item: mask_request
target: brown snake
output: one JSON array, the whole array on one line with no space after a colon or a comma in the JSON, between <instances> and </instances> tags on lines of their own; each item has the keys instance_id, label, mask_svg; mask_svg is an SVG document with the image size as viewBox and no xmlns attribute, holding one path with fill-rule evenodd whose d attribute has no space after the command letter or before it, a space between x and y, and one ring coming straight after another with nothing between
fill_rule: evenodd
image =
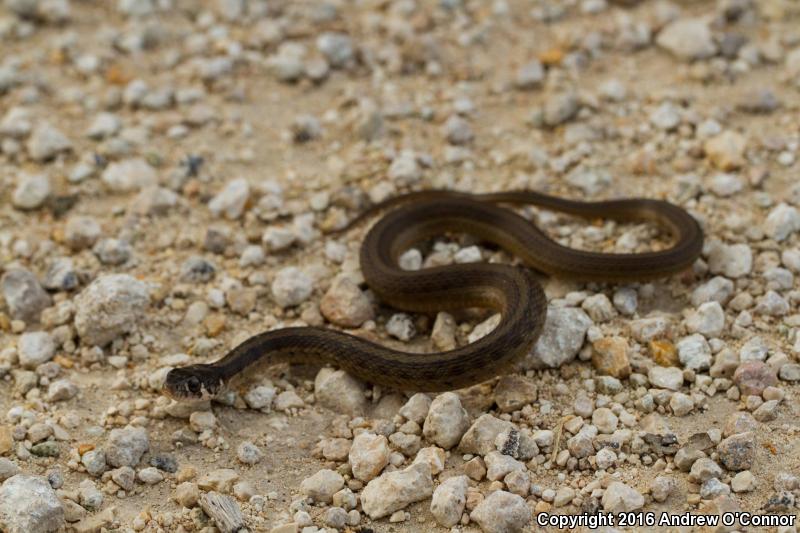
<instances>
[{"instance_id":1,"label":"brown snake","mask_svg":"<svg viewBox=\"0 0 800 533\"><path fill-rule=\"evenodd\" d=\"M174 398L210 398L220 393L231 378L260 363L298 362L335 365L358 377L379 385L406 390L433 391L453 389L476 384L500 373L505 366L530 350L539 335L545 321L547 304L543 289L528 269L509 265L481 263L458 264L405 272L396 265L399 255L418 242L449 231L463 232L500 246L518 256L526 266L551 275L586 281L639 281L667 276L689 268L700 255L704 236L698 222L683 209L665 201L642 199L582 202L558 198L531 191L514 191L475 195L445 191L427 191L398 196L363 213L349 227L379 209L396 206L368 231L360 251L360 266L367 284L382 300L399 309L424 313L478 307L491 309L503 315L498 327L478 341L446 352L415 354L398 351L339 331L315 327L293 327L264 332L247 339L216 362L173 369L167 374L164 391ZM591 219L609 218L621 221L653 221L665 227L676 241L669 249L635 254L607 254L570 249L553 241L528 220L497 203L535 206Z\"/></svg>"}]
</instances>

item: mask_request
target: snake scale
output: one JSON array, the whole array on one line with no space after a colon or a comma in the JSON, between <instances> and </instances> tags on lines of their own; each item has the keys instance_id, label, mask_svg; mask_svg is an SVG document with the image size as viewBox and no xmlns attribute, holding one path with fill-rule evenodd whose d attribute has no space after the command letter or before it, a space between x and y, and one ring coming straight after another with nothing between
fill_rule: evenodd
<instances>
[{"instance_id":1,"label":"snake scale","mask_svg":"<svg viewBox=\"0 0 800 533\"><path fill-rule=\"evenodd\" d=\"M691 266L701 253L704 235L697 221L683 209L666 201L639 198L591 202L575 201L526 190L481 194L473 194L445 191L424 191L398 196L358 217L356 222L379 209L393 208L369 229L360 249L360 267L367 284L381 300L400 310L424 313L478 307L491 309L501 314L501 321L491 333L472 343L446 352L415 354L398 351L343 332L319 327L290 327L261 333L247 339L214 363L192 365L171 370L166 377L164 391L175 399L199 399L217 396L234 376L245 373L257 363L297 362L335 365L366 381L401 390L436 391L455 389L482 382L502 372L507 365L529 351L542 331L548 306L542 287L527 268L502 264L476 263L447 265L406 272L398 267L398 256L418 242L449 231L465 233L499 246L516 255L528 267L550 275L576 280L618 282L647 280L675 274ZM670 233L675 244L664 250L633 254L599 253L573 249L556 243L528 220L502 205L532 205L589 219L608 218L620 221L648 221L658 223Z\"/></svg>"}]
</instances>

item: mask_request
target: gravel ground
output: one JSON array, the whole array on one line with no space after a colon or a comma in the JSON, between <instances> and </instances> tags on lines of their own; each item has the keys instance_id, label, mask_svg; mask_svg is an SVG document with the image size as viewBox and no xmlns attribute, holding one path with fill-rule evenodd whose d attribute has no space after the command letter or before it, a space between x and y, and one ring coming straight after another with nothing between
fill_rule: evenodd
<instances>
[{"instance_id":1,"label":"gravel ground","mask_svg":"<svg viewBox=\"0 0 800 533\"><path fill-rule=\"evenodd\" d=\"M4 0L0 9L0 504L0 530L18 533L61 531L221 531L504 532L554 530L537 524L538 517L642 511L700 516L739 510L755 514L796 515L800 486L799 408L800 304L800 187L797 177L800 136L800 7L792 0L653 1L289 0ZM357 258L365 226L332 234L369 205L404 191L432 188L490 191L524 187L573 198L652 197L679 203L700 221L707 236L702 258L683 276L616 287L542 278L550 303L544 334L514 372L468 389L437 395L382 390L329 367L281 366L252 375L214 403L176 403L159 394L165 373L173 367L213 360L253 333L293 325L327 325L409 351L432 351L469 343L494 328L498 318L482 314L412 316L381 306L360 277ZM563 245L611 253L661 249L670 241L655 226L597 221L586 224L554 212L520 210ZM410 250L400 260L406 269L460 262L513 260L508 254L461 235L449 235ZM739 525L742 530L793 532L795 528Z\"/></svg>"}]
</instances>

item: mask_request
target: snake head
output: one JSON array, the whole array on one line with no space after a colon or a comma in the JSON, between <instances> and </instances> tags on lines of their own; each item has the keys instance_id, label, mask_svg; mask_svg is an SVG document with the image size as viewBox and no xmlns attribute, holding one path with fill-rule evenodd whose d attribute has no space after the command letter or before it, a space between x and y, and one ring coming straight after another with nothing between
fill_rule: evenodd
<instances>
[{"instance_id":1,"label":"snake head","mask_svg":"<svg viewBox=\"0 0 800 533\"><path fill-rule=\"evenodd\" d=\"M203 365L191 365L184 367L172 369L167 374L163 388L165 394L176 400L209 400L217 396L224 389L224 382L219 376L219 370Z\"/></svg>"}]
</instances>

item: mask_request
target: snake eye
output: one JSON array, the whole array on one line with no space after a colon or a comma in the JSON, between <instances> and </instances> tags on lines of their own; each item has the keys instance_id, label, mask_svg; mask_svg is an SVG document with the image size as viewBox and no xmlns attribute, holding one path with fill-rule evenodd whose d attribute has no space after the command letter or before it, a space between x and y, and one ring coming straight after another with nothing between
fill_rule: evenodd
<instances>
[{"instance_id":1,"label":"snake eye","mask_svg":"<svg viewBox=\"0 0 800 533\"><path fill-rule=\"evenodd\" d=\"M188 390L192 393L196 394L200 392L202 387L200 380L196 377L192 376L186 382Z\"/></svg>"}]
</instances>

